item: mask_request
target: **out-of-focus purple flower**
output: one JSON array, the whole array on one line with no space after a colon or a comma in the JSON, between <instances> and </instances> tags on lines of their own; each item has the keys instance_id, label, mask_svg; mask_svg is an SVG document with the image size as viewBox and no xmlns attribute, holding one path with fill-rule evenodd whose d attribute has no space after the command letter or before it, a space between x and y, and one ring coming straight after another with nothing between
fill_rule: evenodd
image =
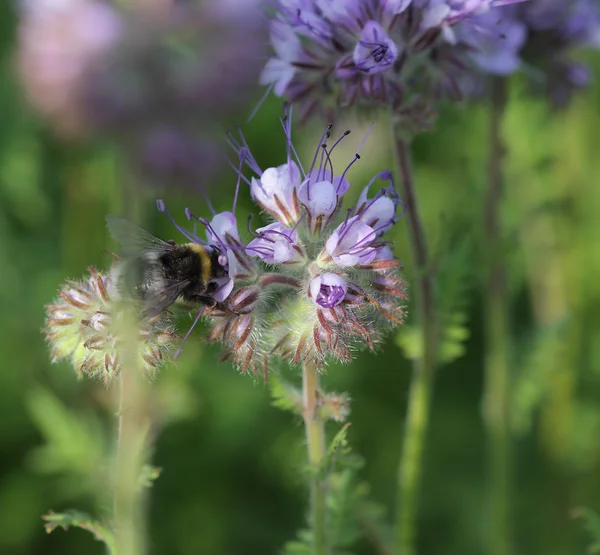
<instances>
[{"instance_id":1,"label":"out-of-focus purple flower","mask_svg":"<svg viewBox=\"0 0 600 555\"><path fill-rule=\"evenodd\" d=\"M388 37L385 31L379 23L375 21L368 21L363 28L360 38L355 47L353 54L353 60L356 68L363 72L372 74L387 71L393 65L397 58L398 54L398 49L394 42Z\"/></svg>"},{"instance_id":2,"label":"out-of-focus purple flower","mask_svg":"<svg viewBox=\"0 0 600 555\"><path fill-rule=\"evenodd\" d=\"M575 91L586 86L590 79L590 71L587 66L572 59L571 55L574 50L600 47L600 4L591 0L531 0L505 10L505 16L492 27L494 33L503 37L503 41L492 39L484 34L477 35L473 45L476 50L472 56L484 71L503 77L520 69L528 76L534 89L544 90L555 106L565 105ZM475 18L474 22L490 24L494 21L492 14L485 14ZM475 90L482 88L475 82Z\"/></svg>"},{"instance_id":3,"label":"out-of-focus purple flower","mask_svg":"<svg viewBox=\"0 0 600 555\"><path fill-rule=\"evenodd\" d=\"M575 91L585 86L589 82L590 72L588 67L572 59L572 51L588 48L598 49L600 45L600 4L590 0L567 0L560 2L556 0L532 0L531 5L523 6L519 14L528 25L528 39L523 51L523 57L526 63L523 70L531 74L533 87L544 89L556 106L563 106L568 102Z\"/></svg>"},{"instance_id":4,"label":"out-of-focus purple flower","mask_svg":"<svg viewBox=\"0 0 600 555\"><path fill-rule=\"evenodd\" d=\"M115 2L96 0L67 0L60 2L28 0L22 16L19 50L20 67L27 93L33 104L57 126L77 130L80 137L101 136L121 145L141 181L164 186L196 186L213 176L222 157L215 154L210 142L227 122L246 118L255 103L251 93L258 88L258 79L263 62L266 31L258 2L199 2L135 3L126 11Z\"/></svg>"},{"instance_id":5,"label":"out-of-focus purple flower","mask_svg":"<svg viewBox=\"0 0 600 555\"><path fill-rule=\"evenodd\" d=\"M216 144L205 139L199 139L182 127L157 127L140 135L139 140L132 145L138 151L130 153L138 162L142 177L157 185L163 185L167 183L176 183L191 189L198 187L199 183L206 182L208 176L216 174L220 165L219 161L221 155Z\"/></svg>"},{"instance_id":6,"label":"out-of-focus purple flower","mask_svg":"<svg viewBox=\"0 0 600 555\"><path fill-rule=\"evenodd\" d=\"M493 32L494 23L503 17L503 6L522 0L375 0L369 1L279 0L271 25L271 41L275 55L267 62L261 78L262 83L273 87L275 94L300 105L303 118L318 109L332 119L337 108L357 103L363 105L384 104L395 108L398 113L410 106L415 107L419 97L432 97L444 91L458 91L461 73L472 67L471 58L473 40L471 35L484 34L491 40L504 40ZM493 23L480 19L484 13L496 17ZM507 42L505 49L516 48Z\"/></svg>"},{"instance_id":7,"label":"out-of-focus purple flower","mask_svg":"<svg viewBox=\"0 0 600 555\"><path fill-rule=\"evenodd\" d=\"M89 131L89 122L82 105L82 96L93 68L122 38L124 22L120 13L110 5L99 0L67 0L60 2L49 0L28 0L22 4L18 41L18 67L28 100L38 111L54 125L59 133L71 137L79 137Z\"/></svg>"}]
</instances>

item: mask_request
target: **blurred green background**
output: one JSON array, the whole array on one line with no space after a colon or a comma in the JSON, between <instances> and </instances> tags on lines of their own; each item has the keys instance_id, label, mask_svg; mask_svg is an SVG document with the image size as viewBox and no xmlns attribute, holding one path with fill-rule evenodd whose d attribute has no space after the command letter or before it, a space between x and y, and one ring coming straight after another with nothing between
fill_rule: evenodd
<instances>
[{"instance_id":1,"label":"blurred green background","mask_svg":"<svg viewBox=\"0 0 600 555\"><path fill-rule=\"evenodd\" d=\"M582 521L571 517L578 506L600 510L600 158L600 84L596 83L561 113L552 113L543 99L532 99L514 82L505 126L507 194L503 214L510 271L513 341L512 360L515 486L513 509L516 553L527 555L570 555L584 552L591 542ZM114 419L106 401L114 392L88 380L78 381L68 364L51 365L43 335L44 309L66 277L77 278L91 265L106 267L111 259L102 249L113 248L104 226L104 214L117 211L121 175L111 145L93 146L59 142L24 104L14 70L15 15L6 1L0 4L0 347L2 366L0 377L0 553L8 555L76 553L101 554L104 547L83 530L45 534L41 514L73 507L98 513L91 491L100 486ZM151 491L149 523L151 553L264 555L277 553L304 523L307 495L301 473L305 460L301 420L272 407L268 388L260 379L240 375L227 364L218 362L219 350L202 342L203 330L196 329L176 367L163 370L154 387L169 409L169 420L157 440L153 462L164 470ZM439 287L446 323L446 364L438 374L425 462L419 522L419 555L480 555L484 528L485 444L481 415L483 348L481 302L482 279L481 210L486 172L487 111L483 106L443 109L435 132L418 138L414 147L418 186L430 241L439 266ZM411 366L401 353L402 333L390 337L377 353L361 353L351 366L330 365L323 380L327 389L348 392L353 400L349 441L366 462L360 477L370 483L373 497L391 510ZM280 164L285 151L278 120L280 105L269 100L244 131L262 167ZM351 176L354 198L371 175L391 165L386 121L379 120ZM176 214L189 205L199 214L206 209L200 195L171 189L157 193L146 191L148 225L160 236L179 239L164 216L152 212L152 199L160 194ZM206 187L218 208L229 208L235 184L233 172L225 172ZM393 233L410 288L411 265L404 224L401 220ZM307 155L315 147L321 130L309 126L297 131L299 150ZM356 130L342 156L349 162L366 122L344 122ZM252 210L246 189L240 198L239 215ZM358 551L374 553L366 542Z\"/></svg>"}]
</instances>

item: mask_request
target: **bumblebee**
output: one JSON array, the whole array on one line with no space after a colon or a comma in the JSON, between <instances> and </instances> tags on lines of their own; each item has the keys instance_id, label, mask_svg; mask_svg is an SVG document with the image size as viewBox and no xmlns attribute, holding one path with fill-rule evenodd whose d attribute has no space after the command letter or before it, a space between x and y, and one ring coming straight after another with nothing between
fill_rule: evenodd
<instances>
[{"instance_id":1,"label":"bumblebee","mask_svg":"<svg viewBox=\"0 0 600 555\"><path fill-rule=\"evenodd\" d=\"M111 235L121 246L123 259L116 267L113 275L121 294L142 301L144 305L143 316L152 317L159 314L173 304L179 298L186 302L195 304L216 305L215 300L211 296L219 286L217 279L227 277L227 268L218 262L223 252L216 246L203 246L195 243L177 244L173 241L164 241L126 219L109 214L106 218L108 229Z\"/></svg>"}]
</instances>

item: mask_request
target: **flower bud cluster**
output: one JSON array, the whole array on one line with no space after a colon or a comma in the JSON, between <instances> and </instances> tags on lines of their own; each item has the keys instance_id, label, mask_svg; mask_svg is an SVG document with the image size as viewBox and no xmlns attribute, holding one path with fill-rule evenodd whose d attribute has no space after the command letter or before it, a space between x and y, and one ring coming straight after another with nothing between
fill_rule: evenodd
<instances>
[{"instance_id":1,"label":"flower bud cluster","mask_svg":"<svg viewBox=\"0 0 600 555\"><path fill-rule=\"evenodd\" d=\"M321 137L310 167L303 168L292 145L290 124L288 118L283 122L288 154L284 164L262 170L242 137L239 141L230 134L230 143L239 156L238 192L243 181L247 183L251 196L272 222L253 231L248 228L251 239L244 242L239 231L234 210L216 214L210 220L199 218L186 209L186 217L195 224L192 232L175 224L189 240L218 246L229 277L214 299L214 306L203 308L203 315L213 323L209 338L224 344L224 358L230 358L244 371L265 372L270 359L275 356L293 364L309 361L322 365L330 358L350 362L354 350L364 346L372 350L387 329L402 322L406 297L403 280L399 274L400 264L394 257L385 239L386 234L398 219L401 202L394 187L391 172L384 171L374 177L364 188L356 204L348 210L342 210L343 199L350 188L347 171L361 157L358 153L341 173L334 170L331 153L349 133L349 130L330 146L331 125ZM206 229L206 239L198 237L196 226L199 221ZM383 181L384 187L374 190L377 181ZM245 176L244 169L249 168L253 176ZM161 200L158 208L167 212Z\"/></svg>"},{"instance_id":2,"label":"flower bud cluster","mask_svg":"<svg viewBox=\"0 0 600 555\"><path fill-rule=\"evenodd\" d=\"M98 273L94 268L90 268L88 277L80 281L68 281L59 292L59 296L54 303L47 306L46 335L51 347L53 363L64 358L70 360L79 377L85 375L101 378L106 384L122 371L121 361L123 349L130 349L131 345L125 346L121 327L126 311L131 310L129 303L123 303L118 297L110 277ZM134 344L137 368L151 377L165 361L167 352L170 350L177 338L165 313L136 323L137 340Z\"/></svg>"}]
</instances>

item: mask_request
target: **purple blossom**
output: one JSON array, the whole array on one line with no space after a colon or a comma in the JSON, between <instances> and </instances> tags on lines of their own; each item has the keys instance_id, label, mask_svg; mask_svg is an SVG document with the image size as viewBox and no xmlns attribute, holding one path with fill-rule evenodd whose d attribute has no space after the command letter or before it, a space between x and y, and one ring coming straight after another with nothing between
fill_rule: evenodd
<instances>
[{"instance_id":1,"label":"purple blossom","mask_svg":"<svg viewBox=\"0 0 600 555\"><path fill-rule=\"evenodd\" d=\"M258 179L253 177L251 181L250 189L252 197L264 210L280 221L288 225L292 225L298 221L300 212L298 200L298 191L302 178L298 167L294 161L290 162L274 168L267 168Z\"/></svg>"},{"instance_id":2,"label":"purple blossom","mask_svg":"<svg viewBox=\"0 0 600 555\"><path fill-rule=\"evenodd\" d=\"M383 172L374 178L363 190L357 202L355 213L362 221L375 230L376 234L379 236L383 235L396 221L397 206L401 202L397 192L393 186L393 179L390 172ZM382 190L373 198L369 200L368 195L371 186L376 179L382 179L390 181L390 185Z\"/></svg>"},{"instance_id":3,"label":"purple blossom","mask_svg":"<svg viewBox=\"0 0 600 555\"><path fill-rule=\"evenodd\" d=\"M370 2L318 0L278 0L277 9L271 23L271 39L274 55L267 63L261 77L262 83L273 87L275 94L300 105L303 118L317 110L332 118L338 108L356 103L364 105L383 104L396 108L399 113L416 104L416 99L438 95L442 91L453 91L458 97L461 74L475 68L471 58L472 47L477 41L473 36L484 35L502 43L503 38L494 34L494 23L502 18L504 5L516 3L521 0L374 0ZM493 23L479 19L487 12L496 18ZM505 43L507 51L516 48L513 41Z\"/></svg>"},{"instance_id":4,"label":"purple blossom","mask_svg":"<svg viewBox=\"0 0 600 555\"><path fill-rule=\"evenodd\" d=\"M345 298L348 288L346 281L339 275L332 273L325 273L325 274L317 276L311 280L309 288L311 299L318 305L324 308L333 308L341 303Z\"/></svg>"},{"instance_id":5,"label":"purple blossom","mask_svg":"<svg viewBox=\"0 0 600 555\"><path fill-rule=\"evenodd\" d=\"M230 117L233 122L252 110L252 90L258 89L258 78L263 65L266 30L258 1L168 2L158 10L144 2L134 2L129 6L119 2L102 0L22 0L18 50L19 67L26 94L32 105L63 135L73 138L107 138L122 150L141 183L162 186L197 187L199 182L207 184L221 166L222 156L215 155L214 138Z\"/></svg>"},{"instance_id":6,"label":"purple blossom","mask_svg":"<svg viewBox=\"0 0 600 555\"><path fill-rule=\"evenodd\" d=\"M377 73L387 71L394 63L398 55L398 49L396 45L387 35L385 31L377 21L368 21L363 28L360 39L356 45L353 54L353 60L357 69L366 73Z\"/></svg>"},{"instance_id":7,"label":"purple blossom","mask_svg":"<svg viewBox=\"0 0 600 555\"><path fill-rule=\"evenodd\" d=\"M375 230L360 219L360 216L355 216L344 221L336 228L328 239L325 246L325 250L335 263L341 266L346 266L366 265L373 261L377 252L374 246L377 234Z\"/></svg>"},{"instance_id":8,"label":"purple blossom","mask_svg":"<svg viewBox=\"0 0 600 555\"><path fill-rule=\"evenodd\" d=\"M485 34L472 35L471 43L476 50L472 56L480 68L487 72L503 76L521 70L527 75L534 90L545 91L556 106L561 106L567 103L575 91L587 85L591 71L584 64L572 60L571 53L582 48L600 48L600 5L590 0L531 0L505 10L505 16L492 27L494 34L503 36L502 42ZM489 26L495 19L492 14L484 14L473 19L476 25L482 23ZM482 89L479 84L475 83L475 90Z\"/></svg>"},{"instance_id":9,"label":"purple blossom","mask_svg":"<svg viewBox=\"0 0 600 555\"><path fill-rule=\"evenodd\" d=\"M298 234L296 230L287 228L279 222L275 222L265 227L260 228L256 230L257 237L249 243L246 250L251 254L260 257L266 264L299 263L304 261L304 256L301 248L298 243Z\"/></svg>"}]
</instances>

